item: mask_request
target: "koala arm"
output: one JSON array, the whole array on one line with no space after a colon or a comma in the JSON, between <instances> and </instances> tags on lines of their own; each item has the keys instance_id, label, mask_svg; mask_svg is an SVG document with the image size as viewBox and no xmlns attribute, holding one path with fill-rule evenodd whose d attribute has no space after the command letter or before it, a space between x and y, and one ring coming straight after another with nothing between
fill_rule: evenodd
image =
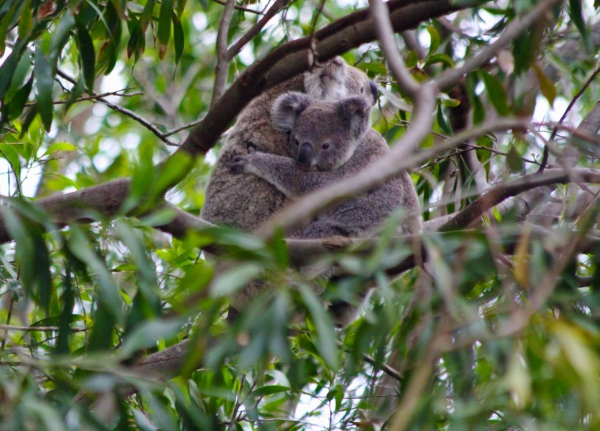
<instances>
[{"instance_id":1,"label":"koala arm","mask_svg":"<svg viewBox=\"0 0 600 431\"><path fill-rule=\"evenodd\" d=\"M282 193L290 198L296 198L317 189L336 181L336 176L337 172L328 172L306 171L299 168L297 162L291 158L253 151L244 156L238 156L234 158L230 168L231 172L235 174L247 173L260 177L274 186Z\"/></svg>"}]
</instances>

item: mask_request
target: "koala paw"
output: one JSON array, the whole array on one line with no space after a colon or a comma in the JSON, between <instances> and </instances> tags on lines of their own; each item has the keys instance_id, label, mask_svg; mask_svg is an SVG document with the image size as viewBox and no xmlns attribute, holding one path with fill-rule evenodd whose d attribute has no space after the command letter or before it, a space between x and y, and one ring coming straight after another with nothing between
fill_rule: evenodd
<instances>
[{"instance_id":1,"label":"koala paw","mask_svg":"<svg viewBox=\"0 0 600 431\"><path fill-rule=\"evenodd\" d=\"M236 156L232 158L232 161L230 165L230 172L234 174L240 174L244 173L247 165L247 161L244 156Z\"/></svg>"}]
</instances>

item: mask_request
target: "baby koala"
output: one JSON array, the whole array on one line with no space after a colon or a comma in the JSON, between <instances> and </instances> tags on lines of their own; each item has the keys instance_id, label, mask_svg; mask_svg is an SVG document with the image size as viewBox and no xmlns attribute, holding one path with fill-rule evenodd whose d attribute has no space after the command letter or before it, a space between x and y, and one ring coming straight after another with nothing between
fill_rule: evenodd
<instances>
[{"instance_id":1,"label":"baby koala","mask_svg":"<svg viewBox=\"0 0 600 431\"><path fill-rule=\"evenodd\" d=\"M273 106L271 116L275 128L288 134L288 149L293 158L250 150L248 155L233 157L230 167L233 174L250 173L267 181L288 197L293 199L321 188L354 176L367 166L386 154L389 150L385 140L375 131L369 127L370 106L363 97L351 97L336 101L316 100L306 94L291 92L277 98ZM376 232L384 220L397 208L403 208L407 212L399 230L403 233L415 233L420 231L421 227L418 199L413 185L407 173L403 172L390 181L356 198L345 201L322 213L300 232L293 235L302 238L322 238L334 236L363 237Z\"/></svg>"}]
</instances>

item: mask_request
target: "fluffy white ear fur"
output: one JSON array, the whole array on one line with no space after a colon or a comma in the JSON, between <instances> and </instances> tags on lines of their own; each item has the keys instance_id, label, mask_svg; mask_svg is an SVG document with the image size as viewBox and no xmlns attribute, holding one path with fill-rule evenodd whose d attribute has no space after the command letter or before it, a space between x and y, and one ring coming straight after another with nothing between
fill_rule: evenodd
<instances>
[{"instance_id":1,"label":"fluffy white ear fur","mask_svg":"<svg viewBox=\"0 0 600 431\"><path fill-rule=\"evenodd\" d=\"M310 71L304 73L304 81L305 93L318 100L339 100L347 96L347 91L346 84L348 67L344 60L339 57L335 57L324 64L316 66Z\"/></svg>"},{"instance_id":2,"label":"fluffy white ear fur","mask_svg":"<svg viewBox=\"0 0 600 431\"><path fill-rule=\"evenodd\" d=\"M371 108L363 97L351 97L339 101L337 104L337 111L340 116L349 122L353 139L359 139L364 135L369 127L369 120Z\"/></svg>"},{"instance_id":3,"label":"fluffy white ear fur","mask_svg":"<svg viewBox=\"0 0 600 431\"><path fill-rule=\"evenodd\" d=\"M274 102L271 112L271 119L276 129L283 132L287 132L292 130L299 115L310 105L312 98L305 94L297 92L292 92L281 95Z\"/></svg>"}]
</instances>

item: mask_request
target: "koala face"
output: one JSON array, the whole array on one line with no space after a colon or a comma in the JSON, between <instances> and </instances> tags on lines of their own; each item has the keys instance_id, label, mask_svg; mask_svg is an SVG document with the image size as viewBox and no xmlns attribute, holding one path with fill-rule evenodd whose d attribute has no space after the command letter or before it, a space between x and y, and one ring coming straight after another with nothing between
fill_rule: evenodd
<instances>
[{"instance_id":1,"label":"koala face","mask_svg":"<svg viewBox=\"0 0 600 431\"><path fill-rule=\"evenodd\" d=\"M281 96L275 101L272 112L272 119L276 129L288 133L291 150L300 166L307 170L332 171L337 169L348 161L353 154L358 144L369 128L370 104L362 97L352 97L336 101L319 101L301 93L291 92Z\"/></svg>"}]
</instances>

